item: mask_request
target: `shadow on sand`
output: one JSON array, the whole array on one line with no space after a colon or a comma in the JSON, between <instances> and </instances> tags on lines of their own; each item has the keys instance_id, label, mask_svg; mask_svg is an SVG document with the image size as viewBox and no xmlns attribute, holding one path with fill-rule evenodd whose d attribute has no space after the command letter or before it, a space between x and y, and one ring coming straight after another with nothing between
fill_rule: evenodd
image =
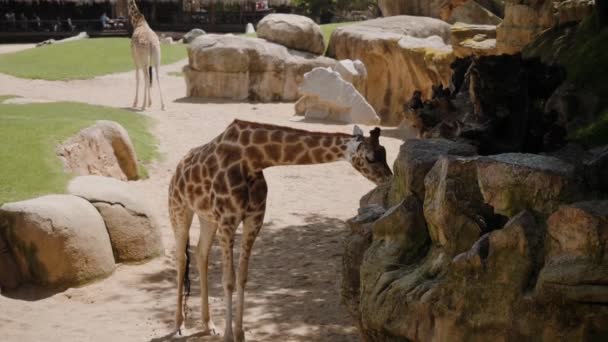
<instances>
[{"instance_id":1,"label":"shadow on sand","mask_svg":"<svg viewBox=\"0 0 608 342\"><path fill-rule=\"evenodd\" d=\"M247 341L359 341L352 320L340 303L340 292L339 288L343 237L346 227L342 220L315 215L302 217L305 224L278 228L270 224L264 226L255 244L250 262L249 279L246 292L245 330ZM215 243L210 258L209 271L210 305L213 318L219 330L223 333L223 291L221 283L221 255L218 247ZM147 275L141 282L143 289L166 296L175 294L175 272L172 266L161 272ZM197 332L200 326L200 288L197 268L194 261L191 270L191 295L188 301L188 315L185 325L189 332ZM177 336L171 334L155 338L150 341L223 341L220 337L196 334ZM168 331L172 328L175 306L158 309L153 315L166 325ZM240 240L238 235L235 245L235 266L238 259L238 248ZM307 328L296 332L289 332L294 327ZM190 244L190 253L195 252L195 246ZM255 336L250 336L249 330L255 330ZM267 329L269 325L278 329Z\"/></svg>"}]
</instances>

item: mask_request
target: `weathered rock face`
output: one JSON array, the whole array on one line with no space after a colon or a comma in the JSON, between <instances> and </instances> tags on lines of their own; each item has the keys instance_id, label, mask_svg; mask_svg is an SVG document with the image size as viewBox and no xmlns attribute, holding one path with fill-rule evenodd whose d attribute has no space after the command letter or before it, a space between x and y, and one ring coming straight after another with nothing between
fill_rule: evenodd
<instances>
[{"instance_id":1,"label":"weathered rock face","mask_svg":"<svg viewBox=\"0 0 608 342\"><path fill-rule=\"evenodd\" d=\"M442 17L441 8L447 0L379 0L378 4L384 16L408 15L441 18L451 23L459 22L477 24L487 24L496 25L502 20L489 10L475 1L459 1L463 3L452 10L447 17Z\"/></svg>"},{"instance_id":2,"label":"weathered rock face","mask_svg":"<svg viewBox=\"0 0 608 342\"><path fill-rule=\"evenodd\" d=\"M288 49L283 46L260 39L235 36L208 34L197 38L188 46L189 64L184 69L187 87L187 96L231 99L240 101L251 100L266 102L277 101L296 101L300 96L298 88L303 80L303 75L316 67L330 67L335 64L335 60L329 58L316 56L312 54Z\"/></svg>"},{"instance_id":3,"label":"weathered rock face","mask_svg":"<svg viewBox=\"0 0 608 342\"><path fill-rule=\"evenodd\" d=\"M521 51L527 44L531 42L543 31L559 24L575 21L579 21L591 13L593 9L593 3L589 0L561 0L557 1L547 0L506 0L505 15L503 22L497 27L497 46L499 53L513 54Z\"/></svg>"},{"instance_id":4,"label":"weathered rock face","mask_svg":"<svg viewBox=\"0 0 608 342\"><path fill-rule=\"evenodd\" d=\"M548 235L545 259L546 265L541 272L535 290L539 296L549 299L557 299L577 303L591 303L604 304L608 303L608 258L604 250L608 244L608 201L592 201L563 206L549 218L547 231Z\"/></svg>"},{"instance_id":5,"label":"weathered rock face","mask_svg":"<svg viewBox=\"0 0 608 342\"><path fill-rule=\"evenodd\" d=\"M405 140L405 142L400 148L399 154L394 163L393 168L394 175L388 195L388 205L393 206L410 193L415 195L422 201L425 197L425 191L424 180L427 174L435 164L441 155L472 156L476 154L476 150L473 146L463 143L454 143L447 140L439 139L427 139L423 140L415 139Z\"/></svg>"},{"instance_id":6,"label":"weathered rock face","mask_svg":"<svg viewBox=\"0 0 608 342\"><path fill-rule=\"evenodd\" d=\"M325 53L325 45L322 33L320 27L310 18L303 16L291 14L268 14L257 24L257 35L258 37L284 46L293 49L312 53L318 55Z\"/></svg>"},{"instance_id":7,"label":"weathered rock face","mask_svg":"<svg viewBox=\"0 0 608 342\"><path fill-rule=\"evenodd\" d=\"M21 278L25 281L52 288L73 286L108 275L113 271L115 264L109 237L102 218L92 205L84 199L69 195L49 195L35 199L3 205L0 209L0 232L7 243L18 266Z\"/></svg>"},{"instance_id":8,"label":"weathered rock face","mask_svg":"<svg viewBox=\"0 0 608 342\"><path fill-rule=\"evenodd\" d=\"M338 28L333 32L329 45L327 54L338 59L361 60L368 70L368 81L365 93L366 98L381 118L383 124L398 125L402 117L403 105L415 90L421 90L424 98L430 98L432 85L439 84L448 85L451 74L450 64L454 58L449 43L450 25L442 21L431 18L404 16L393 17L371 20Z\"/></svg>"},{"instance_id":9,"label":"weathered rock face","mask_svg":"<svg viewBox=\"0 0 608 342\"><path fill-rule=\"evenodd\" d=\"M553 1L546 0L538 1L531 1L507 0L505 10L505 16L502 24L497 27L497 46L500 53L512 54L520 52L522 48L533 40L540 32L553 26L554 25L553 10Z\"/></svg>"},{"instance_id":10,"label":"weathered rock face","mask_svg":"<svg viewBox=\"0 0 608 342\"><path fill-rule=\"evenodd\" d=\"M0 231L0 291L4 289L8 289L8 290L16 288L19 284L21 280L20 272L19 272L16 264L12 254L8 246L4 240L2 233Z\"/></svg>"},{"instance_id":11,"label":"weathered rock face","mask_svg":"<svg viewBox=\"0 0 608 342\"><path fill-rule=\"evenodd\" d=\"M343 80L339 73L329 68L316 68L304 75L304 81L299 91L304 95L296 104L296 114L303 115L307 118L318 120L324 120L348 123L356 123L370 125L376 125L380 124L380 119L372 107L350 82Z\"/></svg>"},{"instance_id":12,"label":"weathered rock face","mask_svg":"<svg viewBox=\"0 0 608 342\"><path fill-rule=\"evenodd\" d=\"M497 54L496 43L496 26L490 25L476 25L457 23L452 26L451 31L451 42L455 56L460 58L464 58L470 56L482 56L495 55Z\"/></svg>"},{"instance_id":13,"label":"weathered rock face","mask_svg":"<svg viewBox=\"0 0 608 342\"><path fill-rule=\"evenodd\" d=\"M85 176L76 178L70 182L68 190L71 194L81 197L91 202L100 213L105 223L110 239L116 262L139 262L160 255L163 250L160 231L155 219L146 205L146 201L130 188L128 184L111 178L96 176Z\"/></svg>"},{"instance_id":14,"label":"weathered rock face","mask_svg":"<svg viewBox=\"0 0 608 342\"><path fill-rule=\"evenodd\" d=\"M139 168L136 153L127 131L117 122L101 120L94 125L84 129L61 145L57 147L56 152L63 162L67 172L83 175L98 175L116 178L122 180L131 180L139 178Z\"/></svg>"},{"instance_id":15,"label":"weathered rock face","mask_svg":"<svg viewBox=\"0 0 608 342\"><path fill-rule=\"evenodd\" d=\"M420 173L424 179L424 189L404 192L392 206L374 221L369 214L364 227L372 232L372 239L356 244L352 234L347 239L346 252L359 257L344 260L350 278L343 278L343 289L349 289L349 296L343 297L358 324L365 341L399 341L496 340L509 341L532 340L600 340L608 335L608 259L603 251L608 243L608 201L600 201L569 204L583 195L574 167L551 157L522 154L466 157L437 153L431 168L422 162L411 174ZM383 203L384 189L376 189L362 199L362 205L375 201ZM414 152L412 141L405 141L399 158L404 159L406 148ZM403 177L396 168L392 186Z\"/></svg>"},{"instance_id":16,"label":"weathered rock face","mask_svg":"<svg viewBox=\"0 0 608 342\"><path fill-rule=\"evenodd\" d=\"M542 215L547 216L556 210L561 203L569 203L578 200L583 193L583 188L573 166L556 158L530 154L509 153L487 157L478 162L478 180L480 188L486 203L490 204L498 213L511 217L515 214L526 209L532 210Z\"/></svg>"}]
</instances>

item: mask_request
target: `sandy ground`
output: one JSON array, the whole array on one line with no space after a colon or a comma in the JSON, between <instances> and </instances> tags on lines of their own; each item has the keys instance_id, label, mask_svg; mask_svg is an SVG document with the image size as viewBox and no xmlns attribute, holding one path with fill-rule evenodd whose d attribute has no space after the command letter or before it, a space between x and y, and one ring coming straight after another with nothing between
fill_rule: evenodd
<instances>
[{"instance_id":1,"label":"sandy ground","mask_svg":"<svg viewBox=\"0 0 608 342\"><path fill-rule=\"evenodd\" d=\"M5 53L10 53L19 51L35 47L35 44L0 44L0 54Z\"/></svg>"},{"instance_id":2,"label":"sandy ground","mask_svg":"<svg viewBox=\"0 0 608 342\"><path fill-rule=\"evenodd\" d=\"M159 139L162 158L149 166L150 179L131 183L150 203L161 227L166 255L141 265L119 265L112 276L92 284L58 293L45 293L27 288L7 296L0 296L0 341L7 341L190 341L222 341L217 337L205 337L200 334L200 307L198 279L194 266L192 296L189 300L189 312L183 336L173 337L168 336L173 324L176 291L173 258L174 243L166 209L166 195L168 183L176 164L190 148L205 143L217 135L235 118L291 126L310 130L352 132L352 126L304 122L293 116L293 104L256 104L215 101L195 101L185 98L185 84L183 78L166 75L168 71L179 70L186 60L163 68L161 81L168 109L160 112L156 85L153 89L153 108L145 113L156 120L154 132ZM359 198L374 187L346 162L310 166L286 166L267 169L265 173L269 186L268 208L264 227L254 247L246 296L245 335L248 341L359 341L353 321L341 303L339 287L343 238L347 230L344 220L356 214ZM0 94L13 94L35 99L77 101L126 108L132 103L135 85L134 74L130 72L81 81L59 82L20 79L0 74ZM216 325L223 331L223 293L220 281L220 261L218 247L214 246L210 264L211 309ZM381 142L386 146L390 165L396 156L402 140L385 136ZM199 224L195 221L191 233L191 241L197 241ZM396 136L398 131L387 129L384 134Z\"/></svg>"}]
</instances>

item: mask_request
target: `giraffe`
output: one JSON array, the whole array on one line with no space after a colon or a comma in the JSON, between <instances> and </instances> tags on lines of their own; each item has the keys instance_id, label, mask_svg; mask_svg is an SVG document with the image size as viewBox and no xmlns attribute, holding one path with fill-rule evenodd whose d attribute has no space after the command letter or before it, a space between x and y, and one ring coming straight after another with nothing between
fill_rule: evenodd
<instances>
[{"instance_id":1,"label":"giraffe","mask_svg":"<svg viewBox=\"0 0 608 342\"><path fill-rule=\"evenodd\" d=\"M169 186L169 214L176 241L177 303L174 333L179 333L184 319L183 308L184 285L187 280L187 251L189 231L195 213L198 217L201 229L197 249L197 256L201 292L203 332L214 335L218 334L209 312L207 275L209 252L216 234L222 251L222 282L226 305L224 341L244 341L243 321L244 293L247 280L249 258L255 240L261 228L265 215L267 188L263 173L264 168L279 165L298 165L326 163L342 160L349 161L357 171L376 184L383 184L393 176L386 162L386 151L379 143L380 129L376 128L371 131L370 137L365 137L361 129L355 125L353 134L311 132L287 127L235 120L218 136L208 143L190 150L178 164ZM236 229L242 221L243 225L240 254L236 282L233 261L233 249ZM237 302L234 336L232 324L232 296L236 284Z\"/></svg>"},{"instance_id":2,"label":"giraffe","mask_svg":"<svg viewBox=\"0 0 608 342\"><path fill-rule=\"evenodd\" d=\"M161 57L161 51L160 42L158 36L149 26L145 18L138 8L134 0L127 0L128 14L131 23L133 27L133 33L131 39L131 49L133 60L135 65L136 83L136 93L132 108L137 108L139 94L140 74L140 69L144 77L144 97L141 109L143 110L147 107L151 107L151 97L150 90L152 82L152 66L156 74L157 85L159 90L161 105L161 109L165 111L165 107L159 77L159 69Z\"/></svg>"}]
</instances>

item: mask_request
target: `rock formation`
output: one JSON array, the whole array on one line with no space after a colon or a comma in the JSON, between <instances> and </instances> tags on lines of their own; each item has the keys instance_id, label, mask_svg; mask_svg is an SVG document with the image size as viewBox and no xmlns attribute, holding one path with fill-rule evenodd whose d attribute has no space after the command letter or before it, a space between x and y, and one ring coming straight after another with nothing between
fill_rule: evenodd
<instances>
[{"instance_id":1,"label":"rock formation","mask_svg":"<svg viewBox=\"0 0 608 342\"><path fill-rule=\"evenodd\" d=\"M6 204L0 207L0 234L9 247L10 253L18 265L19 277L22 281L34 283L48 288L62 288L81 284L91 280L109 275L114 269L115 263L109 238L103 219L91 204L82 198L70 195L49 195L34 199Z\"/></svg>"},{"instance_id":2,"label":"rock formation","mask_svg":"<svg viewBox=\"0 0 608 342\"><path fill-rule=\"evenodd\" d=\"M322 33L320 27L310 18L303 16L291 14L268 14L257 24L257 35L258 37L284 46L288 48L312 53L318 55L322 55L325 51L325 45Z\"/></svg>"},{"instance_id":3,"label":"rock formation","mask_svg":"<svg viewBox=\"0 0 608 342\"><path fill-rule=\"evenodd\" d=\"M460 22L474 24L486 24L495 25L501 22L500 18L490 10L482 5L480 1L467 0L459 1L459 6L454 8L447 16L443 17L441 12L442 6L448 1L444 0L379 0L378 4L384 16L408 15L440 18L451 23Z\"/></svg>"},{"instance_id":4,"label":"rock formation","mask_svg":"<svg viewBox=\"0 0 608 342\"><path fill-rule=\"evenodd\" d=\"M304 81L300 89L300 93L304 96L295 104L296 115L303 115L309 119L324 120L348 123L355 123L369 125L380 125L380 119L374 110L361 94L359 93L351 83L344 80L339 73L329 68L316 68L304 75Z\"/></svg>"},{"instance_id":5,"label":"rock formation","mask_svg":"<svg viewBox=\"0 0 608 342\"><path fill-rule=\"evenodd\" d=\"M362 206L372 198L389 198L383 203L360 208L358 216L348 221L351 231L345 243L342 297L367 341L433 341L478 339L483 340L595 340L608 335L608 285L608 261L601 252L608 241L608 201L579 202L585 195L580 176L573 166L552 157L514 154L471 156L474 147L442 141L408 140L404 144L395 163L395 175L391 184L374 190L362 199Z\"/></svg>"},{"instance_id":6,"label":"rock formation","mask_svg":"<svg viewBox=\"0 0 608 342\"><path fill-rule=\"evenodd\" d=\"M327 54L338 59L361 60L368 70L368 86L364 93L367 100L373 107L386 125L397 125L401 120L403 110L402 106L415 90L421 90L424 98L430 98L432 85L439 84L448 85L451 74L449 66L453 59L452 48L448 45L450 34L450 25L437 19L405 16L386 17L337 28L332 35Z\"/></svg>"},{"instance_id":7,"label":"rock formation","mask_svg":"<svg viewBox=\"0 0 608 342\"><path fill-rule=\"evenodd\" d=\"M183 37L182 40L184 44L189 44L197 37L203 35L207 34L206 33L204 30L197 28L195 28L186 33Z\"/></svg>"},{"instance_id":8,"label":"rock formation","mask_svg":"<svg viewBox=\"0 0 608 342\"><path fill-rule=\"evenodd\" d=\"M364 64L359 60L353 61L348 59L338 61L333 68L334 71L338 72L344 81L350 82L361 95L365 96L365 92L367 87L367 79L368 75L367 70Z\"/></svg>"},{"instance_id":9,"label":"rock formation","mask_svg":"<svg viewBox=\"0 0 608 342\"><path fill-rule=\"evenodd\" d=\"M565 139L559 126L554 125L555 119L545 115L538 103L544 103L565 79L562 68L543 65L537 59L525 60L518 56L496 56L480 57L473 60L459 60L454 63L453 93L440 86L435 87L433 99L414 107L412 101L417 102L416 97L412 98L404 108L405 120L421 130L422 136L463 140L478 146L481 154L489 154L507 152L533 152L552 151L565 145Z\"/></svg>"},{"instance_id":10,"label":"rock formation","mask_svg":"<svg viewBox=\"0 0 608 342\"><path fill-rule=\"evenodd\" d=\"M76 135L57 147L57 155L63 160L66 171L80 175L99 175L113 177L122 180L133 180L139 178L139 169L137 157L134 148L127 132L121 125L115 122L102 120L90 127L83 129Z\"/></svg>"},{"instance_id":11,"label":"rock formation","mask_svg":"<svg viewBox=\"0 0 608 342\"><path fill-rule=\"evenodd\" d=\"M112 178L97 176L83 176L72 179L67 190L73 195L81 197L89 201L100 213L105 223L110 239L116 262L139 262L160 255L163 251L160 230L144 199L131 189L128 184Z\"/></svg>"},{"instance_id":12,"label":"rock formation","mask_svg":"<svg viewBox=\"0 0 608 342\"><path fill-rule=\"evenodd\" d=\"M503 22L497 28L497 47L499 53L503 53L512 54L520 52L526 45L534 40L543 31L557 25L573 21L580 21L592 12L593 8L593 1L589 0L561 0L557 1L547 0L506 0L505 15Z\"/></svg>"},{"instance_id":13,"label":"rock formation","mask_svg":"<svg viewBox=\"0 0 608 342\"><path fill-rule=\"evenodd\" d=\"M457 23L451 27L451 43L455 56L461 58L465 58L471 56L482 56L497 55L498 53L496 46L496 26L490 25L476 25Z\"/></svg>"},{"instance_id":14,"label":"rock formation","mask_svg":"<svg viewBox=\"0 0 608 342\"><path fill-rule=\"evenodd\" d=\"M188 47L189 64L184 69L187 88L187 96L231 99L240 101L247 100L267 102L276 101L296 101L300 96L298 89L303 79L303 75L316 67L329 67L335 65L335 60L328 58L290 49L263 39L211 34L197 37Z\"/></svg>"}]
</instances>

